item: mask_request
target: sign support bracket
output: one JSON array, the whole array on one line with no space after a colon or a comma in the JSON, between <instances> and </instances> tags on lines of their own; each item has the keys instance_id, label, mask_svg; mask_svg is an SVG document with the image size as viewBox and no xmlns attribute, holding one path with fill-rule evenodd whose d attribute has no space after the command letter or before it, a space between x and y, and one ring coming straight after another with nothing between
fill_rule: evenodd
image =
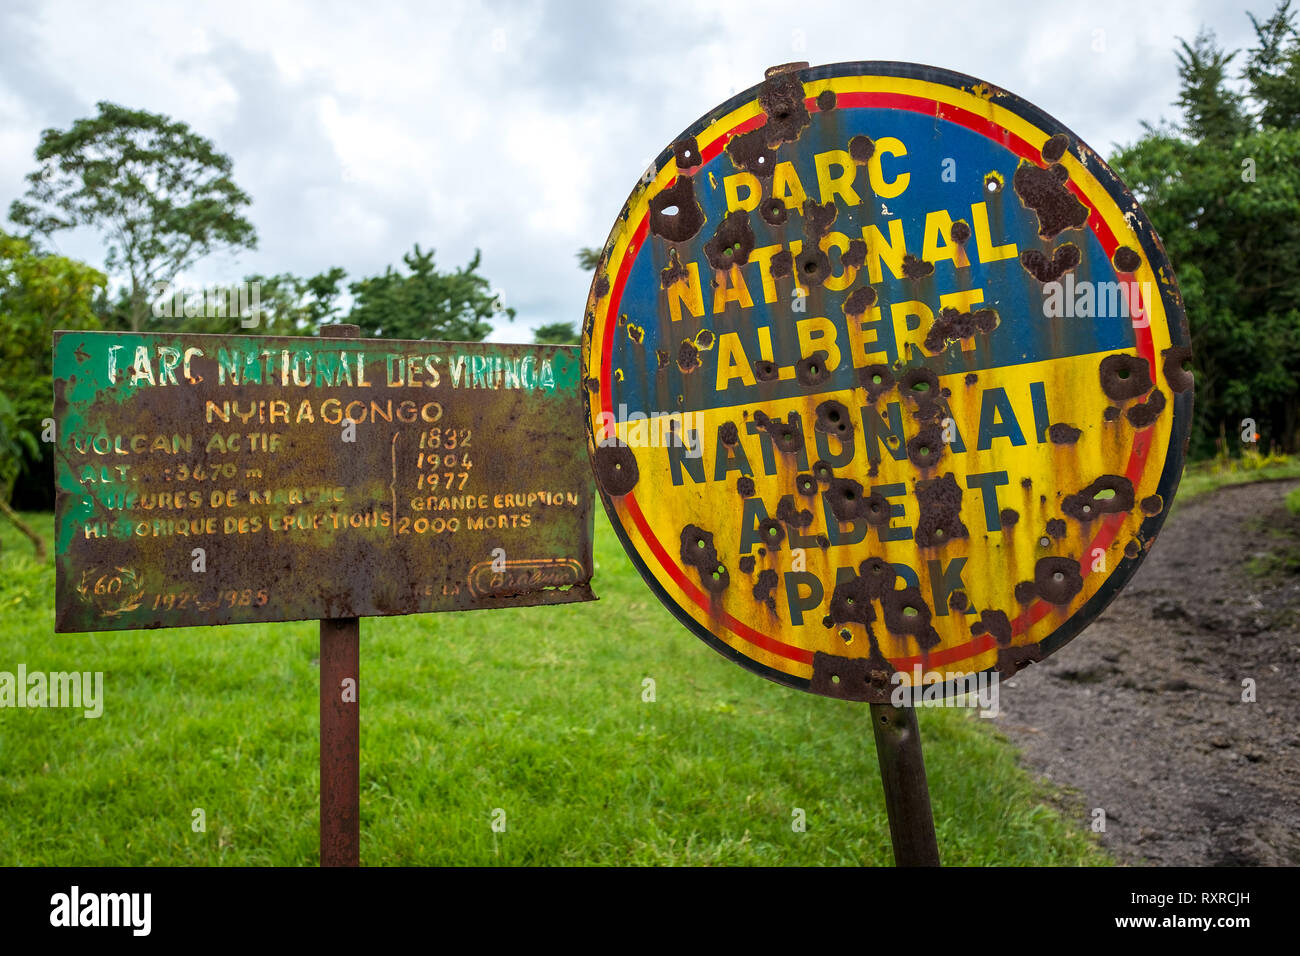
<instances>
[{"instance_id":1,"label":"sign support bracket","mask_svg":"<svg viewBox=\"0 0 1300 956\"><path fill-rule=\"evenodd\" d=\"M902 867L939 866L940 862L917 717L913 707L899 707L885 703L869 704L896 865Z\"/></svg>"}]
</instances>

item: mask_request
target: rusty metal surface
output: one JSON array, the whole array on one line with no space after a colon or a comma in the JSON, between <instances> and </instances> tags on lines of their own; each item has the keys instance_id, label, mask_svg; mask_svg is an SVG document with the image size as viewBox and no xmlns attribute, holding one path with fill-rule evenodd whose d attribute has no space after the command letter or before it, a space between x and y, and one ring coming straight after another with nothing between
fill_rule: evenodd
<instances>
[{"instance_id":1,"label":"rusty metal surface","mask_svg":"<svg viewBox=\"0 0 1300 956\"><path fill-rule=\"evenodd\" d=\"M320 702L319 723L320 865L325 867L360 866L360 684L359 679L360 621L356 618L320 621Z\"/></svg>"},{"instance_id":2,"label":"rusty metal surface","mask_svg":"<svg viewBox=\"0 0 1300 956\"><path fill-rule=\"evenodd\" d=\"M936 679L936 693L951 694L972 674L1007 676L1061 647L1093 619L1132 575L1156 537L1181 475L1193 397L1186 315L1164 248L1137 203L1105 163L1071 131L1021 98L964 75L912 64L870 63L783 66L690 126L663 151L626 202L601 255L585 311L582 370L592 471L615 528L644 579L682 622L719 652L774 681L834 697L878 703Z\"/></svg>"},{"instance_id":3,"label":"rusty metal surface","mask_svg":"<svg viewBox=\"0 0 1300 956\"><path fill-rule=\"evenodd\" d=\"M577 348L316 338L56 332L54 339L56 454L57 631L83 631L349 617L564 603L591 599L592 482L584 460Z\"/></svg>"},{"instance_id":4,"label":"rusty metal surface","mask_svg":"<svg viewBox=\"0 0 1300 956\"><path fill-rule=\"evenodd\" d=\"M939 866L940 860L924 762L919 726L914 708L871 703L870 712L896 864L900 867Z\"/></svg>"}]
</instances>

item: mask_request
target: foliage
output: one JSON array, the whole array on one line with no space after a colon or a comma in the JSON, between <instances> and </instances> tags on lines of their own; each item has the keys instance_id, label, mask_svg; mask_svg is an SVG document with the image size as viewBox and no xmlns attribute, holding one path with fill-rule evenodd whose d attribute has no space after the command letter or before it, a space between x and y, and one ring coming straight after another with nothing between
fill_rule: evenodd
<instances>
[{"instance_id":1,"label":"foliage","mask_svg":"<svg viewBox=\"0 0 1300 956\"><path fill-rule=\"evenodd\" d=\"M1203 32L1191 43L1179 41L1180 123L1146 127L1145 135L1114 158L1114 167L1135 192L1164 241L1184 296L1192 338L1196 384L1192 456L1203 457L1235 447L1245 419L1254 419L1262 444L1293 453L1300 447L1300 273L1295 264L1300 261L1300 38L1287 0L1263 23L1252 17L1257 39L1236 79L1230 71L1239 51L1223 51L1209 32Z\"/></svg>"},{"instance_id":2,"label":"foliage","mask_svg":"<svg viewBox=\"0 0 1300 956\"><path fill-rule=\"evenodd\" d=\"M231 179L232 160L216 150L210 141L168 117L100 101L97 116L76 120L68 130L46 129L34 154L41 166L27 176L27 195L11 205L10 218L38 237L85 225L100 230L107 247L107 269L129 277L130 329L139 331L146 326L150 297L156 285L172 281L183 270L219 247L256 248L255 230L241 213L252 201Z\"/></svg>"},{"instance_id":3,"label":"foliage","mask_svg":"<svg viewBox=\"0 0 1300 956\"><path fill-rule=\"evenodd\" d=\"M580 343L581 337L571 322L558 322L541 325L534 330L534 343L541 345L571 345Z\"/></svg>"}]
</instances>

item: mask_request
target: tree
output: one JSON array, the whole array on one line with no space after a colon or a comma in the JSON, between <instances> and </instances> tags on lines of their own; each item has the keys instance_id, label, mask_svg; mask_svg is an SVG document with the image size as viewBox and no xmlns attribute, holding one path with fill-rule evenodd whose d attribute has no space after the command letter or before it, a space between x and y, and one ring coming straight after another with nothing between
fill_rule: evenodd
<instances>
[{"instance_id":1,"label":"tree","mask_svg":"<svg viewBox=\"0 0 1300 956\"><path fill-rule=\"evenodd\" d=\"M355 303L346 321L358 325L364 335L403 339L435 339L449 341L480 341L493 329L491 318L502 314L513 321L515 309L505 307L484 276L477 271L481 263L481 254L477 250L467 266L445 273L438 271L434 263L434 251L423 252L417 244L402 258L410 273L405 275L388 267L382 275L363 279L349 285Z\"/></svg>"},{"instance_id":2,"label":"tree","mask_svg":"<svg viewBox=\"0 0 1300 956\"><path fill-rule=\"evenodd\" d=\"M1210 455L1226 436L1240 435L1244 419L1253 419L1264 444L1291 453L1300 448L1300 272L1294 265L1300 258L1300 43L1288 2L1282 2L1267 21L1253 20L1257 40L1237 78L1229 77L1228 67L1237 53L1221 50L1211 33L1201 32L1193 44L1179 41L1180 122L1145 125L1144 137L1115 156L1112 164L1137 195L1165 244L1181 286L1191 331L1196 377L1196 411L1192 439L1194 457Z\"/></svg>"},{"instance_id":3,"label":"tree","mask_svg":"<svg viewBox=\"0 0 1300 956\"><path fill-rule=\"evenodd\" d=\"M572 322L559 322L541 325L534 330L534 344L545 345L568 345L579 344L581 340L580 334L576 331Z\"/></svg>"},{"instance_id":4,"label":"tree","mask_svg":"<svg viewBox=\"0 0 1300 956\"><path fill-rule=\"evenodd\" d=\"M232 161L185 124L160 115L100 101L97 116L75 121L68 130L46 129L34 154L41 166L27 176L28 192L10 206L10 219L36 236L48 237L64 230L87 225L100 231L107 246L106 266L110 272L124 272L129 281L130 328L136 332L147 325L150 297L158 285L172 282L178 274L217 248L256 248L256 231L241 213L252 201L231 179Z\"/></svg>"},{"instance_id":5,"label":"tree","mask_svg":"<svg viewBox=\"0 0 1300 956\"><path fill-rule=\"evenodd\" d=\"M100 326L92 306L96 293L104 288L107 278L95 269L69 258L38 255L28 242L0 231L0 367L5 371L0 381L0 510L34 541L39 558L44 554L44 543L8 506L21 482L35 486L36 500L48 500L52 462L50 447L35 440L43 431L42 422L52 416L53 375L52 368L52 332L57 329L95 329Z\"/></svg>"},{"instance_id":6,"label":"tree","mask_svg":"<svg viewBox=\"0 0 1300 956\"><path fill-rule=\"evenodd\" d=\"M597 267L602 252L599 248L583 247L578 250L576 255L581 269L585 271L594 271Z\"/></svg>"}]
</instances>

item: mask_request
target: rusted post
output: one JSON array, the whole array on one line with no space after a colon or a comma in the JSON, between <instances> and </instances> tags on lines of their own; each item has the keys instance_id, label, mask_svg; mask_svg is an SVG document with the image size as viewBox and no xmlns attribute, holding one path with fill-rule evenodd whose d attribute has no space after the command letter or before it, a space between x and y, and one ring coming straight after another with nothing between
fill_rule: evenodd
<instances>
[{"instance_id":1,"label":"rusted post","mask_svg":"<svg viewBox=\"0 0 1300 956\"><path fill-rule=\"evenodd\" d=\"M870 711L896 863L898 867L939 866L940 862L917 719L914 708L871 702Z\"/></svg>"},{"instance_id":2,"label":"rusted post","mask_svg":"<svg viewBox=\"0 0 1300 956\"><path fill-rule=\"evenodd\" d=\"M320 625L320 863L322 867L359 866L359 650L360 618L322 619ZM321 327L321 337L359 337L360 331L357 325L337 324Z\"/></svg>"}]
</instances>

